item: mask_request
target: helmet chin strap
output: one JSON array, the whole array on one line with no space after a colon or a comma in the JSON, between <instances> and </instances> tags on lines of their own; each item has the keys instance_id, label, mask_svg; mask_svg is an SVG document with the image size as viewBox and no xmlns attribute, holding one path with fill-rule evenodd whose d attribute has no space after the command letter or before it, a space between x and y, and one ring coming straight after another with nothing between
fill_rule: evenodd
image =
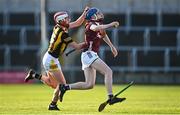
<instances>
[{"instance_id":1,"label":"helmet chin strap","mask_svg":"<svg viewBox=\"0 0 180 115\"><path fill-rule=\"evenodd\" d=\"M94 14L95 20L98 20L98 18L96 14Z\"/></svg>"}]
</instances>

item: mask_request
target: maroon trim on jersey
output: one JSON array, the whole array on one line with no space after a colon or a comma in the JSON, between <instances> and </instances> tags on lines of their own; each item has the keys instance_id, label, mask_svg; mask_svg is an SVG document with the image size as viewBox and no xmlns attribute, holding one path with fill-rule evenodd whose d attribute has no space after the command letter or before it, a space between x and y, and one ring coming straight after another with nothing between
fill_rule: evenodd
<instances>
[{"instance_id":1,"label":"maroon trim on jersey","mask_svg":"<svg viewBox=\"0 0 180 115\"><path fill-rule=\"evenodd\" d=\"M84 48L84 49L88 49L90 46L90 42L93 42L92 47L92 51L97 52L99 51L100 43L101 45L102 36L100 35L100 31L94 31L90 29L91 25L94 25L92 24L97 25L95 22L90 21L86 23L85 28L85 41L87 44Z\"/></svg>"}]
</instances>

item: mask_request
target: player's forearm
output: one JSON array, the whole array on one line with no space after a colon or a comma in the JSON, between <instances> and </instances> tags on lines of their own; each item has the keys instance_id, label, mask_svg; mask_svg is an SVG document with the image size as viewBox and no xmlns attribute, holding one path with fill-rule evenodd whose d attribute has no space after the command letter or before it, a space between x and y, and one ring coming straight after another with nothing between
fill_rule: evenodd
<instances>
[{"instance_id":1,"label":"player's forearm","mask_svg":"<svg viewBox=\"0 0 180 115\"><path fill-rule=\"evenodd\" d=\"M109 35L105 35L105 37L103 39L108 45L111 49L113 46L113 45L108 36Z\"/></svg>"},{"instance_id":2,"label":"player's forearm","mask_svg":"<svg viewBox=\"0 0 180 115\"><path fill-rule=\"evenodd\" d=\"M94 28L95 31L103 30L111 27L118 27L119 26L119 22L115 21L113 22L112 22L108 24L99 25Z\"/></svg>"},{"instance_id":3,"label":"player's forearm","mask_svg":"<svg viewBox=\"0 0 180 115\"><path fill-rule=\"evenodd\" d=\"M74 22L72 22L69 24L69 28L73 28L78 27L83 23L84 19L83 17L85 17L83 16L81 17L80 17Z\"/></svg>"},{"instance_id":4,"label":"player's forearm","mask_svg":"<svg viewBox=\"0 0 180 115\"><path fill-rule=\"evenodd\" d=\"M70 27L68 28L73 28L78 27L82 25L85 19L85 16L88 9L88 8L87 6L79 18L75 21L70 23Z\"/></svg>"},{"instance_id":5,"label":"player's forearm","mask_svg":"<svg viewBox=\"0 0 180 115\"><path fill-rule=\"evenodd\" d=\"M75 26L73 27L77 27L81 25L82 25L82 24L84 21L85 17L85 13L84 13L74 22L72 22L72 27Z\"/></svg>"},{"instance_id":6,"label":"player's forearm","mask_svg":"<svg viewBox=\"0 0 180 115\"><path fill-rule=\"evenodd\" d=\"M106 29L112 27L112 25L110 24L103 24L105 25L101 25L95 26L97 27L93 30L97 31Z\"/></svg>"},{"instance_id":7,"label":"player's forearm","mask_svg":"<svg viewBox=\"0 0 180 115\"><path fill-rule=\"evenodd\" d=\"M78 44L79 46L79 50L84 48L86 46L86 42L83 42Z\"/></svg>"},{"instance_id":8,"label":"player's forearm","mask_svg":"<svg viewBox=\"0 0 180 115\"><path fill-rule=\"evenodd\" d=\"M89 8L87 5L86 7L81 15L76 21L76 22L78 26L82 25L83 21L84 22L86 14Z\"/></svg>"},{"instance_id":9,"label":"player's forearm","mask_svg":"<svg viewBox=\"0 0 180 115\"><path fill-rule=\"evenodd\" d=\"M83 48L86 44L85 42L78 43L74 42L70 43L69 45L75 49L79 50Z\"/></svg>"}]
</instances>

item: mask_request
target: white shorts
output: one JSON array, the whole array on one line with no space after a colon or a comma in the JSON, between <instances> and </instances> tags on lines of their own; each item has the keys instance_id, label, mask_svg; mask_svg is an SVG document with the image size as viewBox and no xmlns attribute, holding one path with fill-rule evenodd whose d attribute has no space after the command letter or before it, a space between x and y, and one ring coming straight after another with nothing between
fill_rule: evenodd
<instances>
[{"instance_id":1,"label":"white shorts","mask_svg":"<svg viewBox=\"0 0 180 115\"><path fill-rule=\"evenodd\" d=\"M55 58L52 56L47 52L46 52L43 58L43 65L46 71L55 71L60 69L61 71L61 68L58 58Z\"/></svg>"},{"instance_id":2,"label":"white shorts","mask_svg":"<svg viewBox=\"0 0 180 115\"><path fill-rule=\"evenodd\" d=\"M99 56L97 55L98 54L93 51L85 51L87 52L82 52L81 56L82 70L83 70L91 65L95 60L99 58Z\"/></svg>"}]
</instances>

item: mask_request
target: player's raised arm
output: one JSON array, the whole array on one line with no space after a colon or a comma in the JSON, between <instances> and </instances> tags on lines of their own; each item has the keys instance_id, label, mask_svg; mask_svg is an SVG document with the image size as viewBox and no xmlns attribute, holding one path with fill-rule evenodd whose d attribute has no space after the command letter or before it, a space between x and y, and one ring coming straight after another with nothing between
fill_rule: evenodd
<instances>
[{"instance_id":1,"label":"player's raised arm","mask_svg":"<svg viewBox=\"0 0 180 115\"><path fill-rule=\"evenodd\" d=\"M82 25L82 24L84 21L87 10L88 12L89 7L87 6L86 6L82 14L81 15L76 21L72 22L69 23L69 28L73 28L78 27L81 25Z\"/></svg>"},{"instance_id":2,"label":"player's raised arm","mask_svg":"<svg viewBox=\"0 0 180 115\"><path fill-rule=\"evenodd\" d=\"M108 24L107 24L98 25L92 29L95 31L97 31L106 29L112 27L118 27L119 26L119 22L115 21L113 22L112 22Z\"/></svg>"}]
</instances>

